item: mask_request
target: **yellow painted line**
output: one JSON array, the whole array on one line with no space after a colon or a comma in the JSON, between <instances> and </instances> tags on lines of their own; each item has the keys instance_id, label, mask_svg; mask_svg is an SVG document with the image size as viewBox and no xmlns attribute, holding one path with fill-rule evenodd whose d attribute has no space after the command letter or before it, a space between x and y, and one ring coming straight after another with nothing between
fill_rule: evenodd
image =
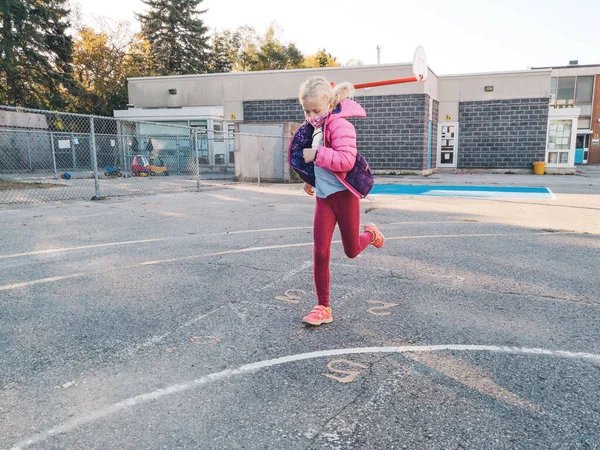
<instances>
[{"instance_id":1,"label":"yellow painted line","mask_svg":"<svg viewBox=\"0 0 600 450\"><path fill-rule=\"evenodd\" d=\"M159 238L157 239L153 239L133 241L126 241L110 243L89 245L85 246L72 247L58 248L43 250L14 254L6 255L0 255L0 259L4 259L35 255L46 254L70 251L77 250L82 250L86 249L108 247L113 246L128 245L146 243L164 241L169 238Z\"/></svg>"},{"instance_id":2,"label":"yellow painted line","mask_svg":"<svg viewBox=\"0 0 600 450\"><path fill-rule=\"evenodd\" d=\"M64 280L82 276L85 274L71 274L73 275L60 276L47 278L25 282L18 283L0 286L0 291L3 291L25 287L46 283Z\"/></svg>"}]
</instances>

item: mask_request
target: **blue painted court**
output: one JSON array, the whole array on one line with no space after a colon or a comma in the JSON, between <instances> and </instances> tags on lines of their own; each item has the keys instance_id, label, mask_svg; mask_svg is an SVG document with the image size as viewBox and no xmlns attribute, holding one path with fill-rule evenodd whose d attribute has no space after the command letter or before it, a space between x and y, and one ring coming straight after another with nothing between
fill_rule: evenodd
<instances>
[{"instance_id":1,"label":"blue painted court","mask_svg":"<svg viewBox=\"0 0 600 450\"><path fill-rule=\"evenodd\" d=\"M371 191L370 195L413 195L472 198L504 198L533 199L554 199L553 193L548 188L542 187L489 186L441 185L417 185L395 184L376 184Z\"/></svg>"}]
</instances>

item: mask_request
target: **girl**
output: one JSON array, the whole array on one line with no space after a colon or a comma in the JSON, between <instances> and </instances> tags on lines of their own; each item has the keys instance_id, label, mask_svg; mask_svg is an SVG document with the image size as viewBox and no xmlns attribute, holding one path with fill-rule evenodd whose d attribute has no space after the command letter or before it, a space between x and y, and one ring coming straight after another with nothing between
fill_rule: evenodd
<instances>
[{"instance_id":1,"label":"girl","mask_svg":"<svg viewBox=\"0 0 600 450\"><path fill-rule=\"evenodd\" d=\"M334 87L324 77L316 76L305 81L300 88L299 98L307 121L295 134L290 145L289 158L290 164L305 181L304 191L311 196L317 194L313 229L314 239L313 272L318 304L302 321L314 326L333 322L329 299L330 289L330 249L336 222L339 228L345 253L350 258L356 257L370 244L380 249L384 244L384 237L374 224L365 225L363 233L359 233L361 186L357 185L356 177L347 176L357 162L356 131L346 117L366 117L364 109L357 103L346 98L353 94L355 88L349 83L342 83Z\"/></svg>"}]
</instances>

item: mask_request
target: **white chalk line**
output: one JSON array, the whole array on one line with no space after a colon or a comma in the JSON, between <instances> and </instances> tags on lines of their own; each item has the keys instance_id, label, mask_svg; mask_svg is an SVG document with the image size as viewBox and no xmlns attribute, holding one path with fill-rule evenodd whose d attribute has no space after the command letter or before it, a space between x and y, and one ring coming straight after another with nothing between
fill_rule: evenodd
<instances>
[{"instance_id":1,"label":"white chalk line","mask_svg":"<svg viewBox=\"0 0 600 450\"><path fill-rule=\"evenodd\" d=\"M161 238L130 241L126 241L70 247L58 248L11 254L4 255L0 255L0 259L5 259L46 254L83 250L97 248L125 245L140 244L158 242L182 238L187 238L190 236L178 236L180 237ZM195 237L205 237L244 234L283 231L306 230L311 230L313 226L304 226L300 227L288 227L270 228L230 231L198 235ZM423 222L393 222L388 225L411 224L438 224L463 223L459 221L450 222L448 221L425 221Z\"/></svg>"},{"instance_id":2,"label":"white chalk line","mask_svg":"<svg viewBox=\"0 0 600 450\"><path fill-rule=\"evenodd\" d=\"M161 335L151 337L141 344L126 348L116 353L116 356L130 355L142 349L152 345L161 341L167 337L182 330L183 329L207 317L221 309L223 307L219 307L206 313L189 320L178 327L174 330Z\"/></svg>"},{"instance_id":3,"label":"white chalk line","mask_svg":"<svg viewBox=\"0 0 600 450\"><path fill-rule=\"evenodd\" d=\"M53 282L74 278L83 276L85 275L81 273L74 274L61 276L52 277L24 282L17 283L0 286L0 291L3 291L25 287L33 286L34 285Z\"/></svg>"},{"instance_id":4,"label":"white chalk line","mask_svg":"<svg viewBox=\"0 0 600 450\"><path fill-rule=\"evenodd\" d=\"M243 365L235 369L229 369L186 382L132 397L93 412L87 415L74 418L43 432L37 434L14 445L11 450L19 450L43 441L54 435L69 432L81 426L109 416L121 411L170 395L186 391L198 386L237 375L255 372L262 369L298 361L327 357L354 354L390 353L434 352L441 351L485 351L495 353L537 355L579 359L600 362L600 354L596 354L545 349L502 346L474 345L461 345L450 344L446 345L414 346L380 347L371 347L336 349L297 354Z\"/></svg>"},{"instance_id":5,"label":"white chalk line","mask_svg":"<svg viewBox=\"0 0 600 450\"><path fill-rule=\"evenodd\" d=\"M185 238L189 238L191 236L179 236L177 237L161 238L141 240L116 242L99 244L94 244L83 246L57 248L19 253L4 255L0 255L0 259L5 259L54 253L63 252L83 250L97 248L116 246L149 243ZM312 225L311 227L297 227L275 228L229 231L200 235L195 237L203 237L242 234L268 232L287 231L307 229L312 229Z\"/></svg>"},{"instance_id":6,"label":"white chalk line","mask_svg":"<svg viewBox=\"0 0 600 450\"><path fill-rule=\"evenodd\" d=\"M241 249L237 249L214 253L200 254L161 260L156 260L141 262L140 265L153 265L183 261L202 258L227 255L241 253L290 248L309 246L315 245L312 241L307 243L286 244L256 247L250 247ZM392 237L385 237L386 240L428 239L458 238L481 237L519 236L525 235L530 236L569 234L578 234L577 232L565 231L560 231L556 232L543 232L537 233L533 232L519 233L491 233L469 234L424 235L416 235ZM336 244L341 243L341 240L333 240L331 244Z\"/></svg>"},{"instance_id":7,"label":"white chalk line","mask_svg":"<svg viewBox=\"0 0 600 450\"><path fill-rule=\"evenodd\" d=\"M146 261L139 264L141 265L152 265L196 259L200 258L217 256L258 251L276 249L309 246L313 246L313 241L308 243L288 244L257 247L252 247L219 252L213 253L193 255L162 260ZM342 241L333 241L337 243Z\"/></svg>"},{"instance_id":8,"label":"white chalk line","mask_svg":"<svg viewBox=\"0 0 600 450\"><path fill-rule=\"evenodd\" d=\"M288 279L300 272L305 270L313 265L312 261L305 261L302 265L298 267L293 269L284 275L279 277L274 281L260 288L256 289L256 293L272 287L279 283Z\"/></svg>"},{"instance_id":9,"label":"white chalk line","mask_svg":"<svg viewBox=\"0 0 600 450\"><path fill-rule=\"evenodd\" d=\"M554 232L543 232L535 233L537 232L515 233L487 233L465 234L432 235L404 236L384 238L388 240L421 239L426 238L430 239L439 238L450 238L473 237L489 237L512 236L521 236L525 235L530 236L551 235L572 234L578 234L577 232L571 231L558 231Z\"/></svg>"},{"instance_id":10,"label":"white chalk line","mask_svg":"<svg viewBox=\"0 0 600 450\"><path fill-rule=\"evenodd\" d=\"M163 241L167 240L169 238L156 238L158 239L153 239L130 241L125 241L109 243L88 245L84 246L72 247L58 248L50 249L28 252L5 255L0 255L0 259L16 258L19 257L54 253L88 249L97 248L116 246L137 244L144 243L149 243Z\"/></svg>"}]
</instances>

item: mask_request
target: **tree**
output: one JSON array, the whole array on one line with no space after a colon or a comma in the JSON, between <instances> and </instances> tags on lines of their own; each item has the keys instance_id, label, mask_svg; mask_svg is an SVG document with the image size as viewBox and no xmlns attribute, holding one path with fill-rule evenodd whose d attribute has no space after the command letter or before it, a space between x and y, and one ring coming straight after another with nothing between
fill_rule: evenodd
<instances>
[{"instance_id":1,"label":"tree","mask_svg":"<svg viewBox=\"0 0 600 450\"><path fill-rule=\"evenodd\" d=\"M363 66L364 64L363 62L357 59L350 59L350 60L346 62L345 66Z\"/></svg>"},{"instance_id":2,"label":"tree","mask_svg":"<svg viewBox=\"0 0 600 450\"><path fill-rule=\"evenodd\" d=\"M208 67L208 72L213 73L223 73L231 71L234 63L233 58L235 54L231 45L231 33L227 32L219 33L215 32L211 39L211 45L209 62Z\"/></svg>"},{"instance_id":3,"label":"tree","mask_svg":"<svg viewBox=\"0 0 600 450\"><path fill-rule=\"evenodd\" d=\"M112 116L114 109L124 109L128 101L127 82L128 77L148 76L155 75L154 64L150 54L150 44L139 35L133 35L127 22L120 22L113 26L103 25L101 30L97 31L89 27L80 28L74 40L73 62L75 79L77 84L77 95L73 102L72 110L78 112Z\"/></svg>"},{"instance_id":4,"label":"tree","mask_svg":"<svg viewBox=\"0 0 600 450\"><path fill-rule=\"evenodd\" d=\"M293 43L288 46L284 45L276 36L277 30L272 24L260 41L260 49L257 56L257 61L252 70L279 70L284 69L299 68L303 67L304 57L297 47Z\"/></svg>"},{"instance_id":5,"label":"tree","mask_svg":"<svg viewBox=\"0 0 600 450\"><path fill-rule=\"evenodd\" d=\"M127 58L126 59L126 70L125 70L127 77L145 77L158 75L158 65L153 56L150 43L145 39L141 33L137 33L133 38L129 45Z\"/></svg>"},{"instance_id":6,"label":"tree","mask_svg":"<svg viewBox=\"0 0 600 450\"><path fill-rule=\"evenodd\" d=\"M198 10L198 6L204 0L142 0L142 2L150 8L146 14L136 14L141 24L143 37L150 43L153 55L156 61L159 74L164 75L206 73L208 66L208 43L207 28L200 17L207 10Z\"/></svg>"},{"instance_id":7,"label":"tree","mask_svg":"<svg viewBox=\"0 0 600 450\"><path fill-rule=\"evenodd\" d=\"M304 59L304 63L305 67L335 67L340 66L340 64L335 57L334 57L329 53L326 52L326 49L321 49L317 54L308 56Z\"/></svg>"},{"instance_id":8,"label":"tree","mask_svg":"<svg viewBox=\"0 0 600 450\"><path fill-rule=\"evenodd\" d=\"M240 26L234 31L227 30L213 34L213 59L216 51L214 46L217 38L222 49L217 51L223 63L228 59L231 65L230 70L241 72L246 71L269 70L277 70L304 67L304 57L295 44L284 45L277 37L278 30L273 23L267 30L263 36L259 36L252 26ZM228 55L227 59L224 54Z\"/></svg>"},{"instance_id":9,"label":"tree","mask_svg":"<svg viewBox=\"0 0 600 450\"><path fill-rule=\"evenodd\" d=\"M245 26L241 26L230 36L230 51L234 63L232 69L236 71L245 71L252 70L256 63L258 58L259 40L257 33L253 27L247 25Z\"/></svg>"},{"instance_id":10,"label":"tree","mask_svg":"<svg viewBox=\"0 0 600 450\"><path fill-rule=\"evenodd\" d=\"M49 109L60 109L66 106L69 91L73 90L73 83L71 63L72 59L72 39L64 33L70 25L68 19L69 10L66 8L67 0L1 0L0 5L0 103L15 106Z\"/></svg>"}]
</instances>

